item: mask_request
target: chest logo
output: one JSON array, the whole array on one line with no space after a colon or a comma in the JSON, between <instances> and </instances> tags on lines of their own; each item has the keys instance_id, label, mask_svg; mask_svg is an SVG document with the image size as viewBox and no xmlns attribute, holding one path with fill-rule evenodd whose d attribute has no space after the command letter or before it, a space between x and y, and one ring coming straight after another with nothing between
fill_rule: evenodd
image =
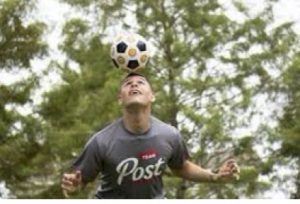
<instances>
[{"instance_id":1,"label":"chest logo","mask_svg":"<svg viewBox=\"0 0 300 204\"><path fill-rule=\"evenodd\" d=\"M116 169L119 174L117 182L120 186L125 176L131 176L132 180L133 181L137 181L141 179L149 180L155 176L157 176L161 175L162 171L161 170L161 166L166 163L165 162L163 158L159 158L159 159L155 164L151 164L147 166L143 167L139 166L139 160L136 158L127 158L119 163Z\"/></svg>"}]
</instances>

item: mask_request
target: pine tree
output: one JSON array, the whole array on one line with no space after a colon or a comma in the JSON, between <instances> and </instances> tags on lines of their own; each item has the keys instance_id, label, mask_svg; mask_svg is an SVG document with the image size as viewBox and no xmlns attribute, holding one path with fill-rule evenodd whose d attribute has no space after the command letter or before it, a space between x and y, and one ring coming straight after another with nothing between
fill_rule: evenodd
<instances>
[{"instance_id":1,"label":"pine tree","mask_svg":"<svg viewBox=\"0 0 300 204\"><path fill-rule=\"evenodd\" d=\"M280 134L279 136L282 143L280 151L281 155L288 161L286 165L289 169L293 169L295 171L296 175L292 182L295 186L295 192L291 193L290 197L296 199L300 199L300 173L299 169L300 165L300 150L299 145L300 139L299 135L300 127L299 121L300 113L299 98L300 100L299 89L300 85L299 80L300 75L299 62L300 64L299 57L299 52L291 62L289 66L284 72L282 77L283 81L281 88L281 91L284 90L283 93L286 97L286 103L283 116L280 119Z\"/></svg>"},{"instance_id":2,"label":"pine tree","mask_svg":"<svg viewBox=\"0 0 300 204\"><path fill-rule=\"evenodd\" d=\"M139 1L135 0L98 1L92 0L64 0L84 14L81 18L68 19L63 29L63 42L59 48L67 57L65 63L54 62L50 68L61 73L62 81L45 94L37 113L42 126L27 118L28 123L34 137L31 141L37 141L38 131L42 137L42 144L32 142L36 147L25 147L21 157L9 157L11 162L21 169L23 183L11 182L15 184L12 189L24 189L16 194L20 197L51 198L62 198L60 186L61 174L68 169L72 160L76 158L91 135L122 114L116 99L121 71L113 68L109 55L108 33L115 29L124 29L137 32L151 41L156 49L156 53L145 71L153 85L157 99L153 107L154 115L178 128L187 143L193 161L206 168L215 168L226 158L235 157L242 168L240 180L232 184L199 184L181 180L168 173L164 176L167 198L256 198L261 196L265 190L269 189L277 176L272 176L274 164L280 164L283 155L298 159L297 148L289 145L296 144L296 125L283 129L282 138L265 124L255 132L239 136L235 135L238 128L248 127L253 117L263 111L255 103L257 99L263 96L269 101L276 102L278 96L283 93L288 93L289 87L296 83L296 73L298 37L292 30L292 22L270 27L274 20L272 12L273 1L265 1L264 8L257 14L251 14L246 6L238 1L231 1L244 20L238 21L227 16L223 7L217 0L176 0L172 1L154 0ZM286 75L286 89L282 89L280 78L272 73L282 73L286 70L295 70ZM287 109L284 121L296 123L295 112ZM290 110L295 110L297 88L292 88ZM267 158L263 158L255 150L258 145L263 145L268 153ZM93 196L95 188L92 184L79 197ZM281 151L273 148L273 144L282 140L283 144ZM8 173L10 169L5 169L7 180L16 178L17 173L12 174ZM11 147L0 147L1 153L6 151L7 156ZM262 175L269 176L267 181L259 180ZM20 165L24 157L28 163ZM5 132L8 126L0 124ZM9 117L3 114L4 120L9 121ZM290 60L294 59L294 66L290 66ZM28 187L34 184L31 192Z\"/></svg>"},{"instance_id":3,"label":"pine tree","mask_svg":"<svg viewBox=\"0 0 300 204\"><path fill-rule=\"evenodd\" d=\"M39 143L39 138L41 131L37 118L30 115L26 116L20 113L19 109L27 105L32 104L31 99L31 93L36 84L36 78L33 74L28 78L20 80L8 85L4 83L6 79L0 79L0 153L1 157L0 162L0 175L1 181L5 181L10 189L13 190L12 194L16 195L20 193L19 189L24 188L24 181L29 178L34 167L28 165L30 160L37 155L41 147ZM28 24L25 19L34 8L34 1L5 0L0 2L0 72L10 72L19 75L23 73L22 70L26 70L31 73L30 63L33 58L42 56L46 54L46 46L41 37L46 26L42 22L36 21Z\"/></svg>"}]
</instances>

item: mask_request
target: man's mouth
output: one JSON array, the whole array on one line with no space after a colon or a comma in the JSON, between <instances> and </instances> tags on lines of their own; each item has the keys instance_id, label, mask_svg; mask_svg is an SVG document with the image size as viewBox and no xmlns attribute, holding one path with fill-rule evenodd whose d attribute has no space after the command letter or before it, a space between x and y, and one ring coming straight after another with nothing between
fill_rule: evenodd
<instances>
[{"instance_id":1,"label":"man's mouth","mask_svg":"<svg viewBox=\"0 0 300 204\"><path fill-rule=\"evenodd\" d=\"M143 94L138 90L131 90L129 93L130 97L132 95L138 95Z\"/></svg>"}]
</instances>

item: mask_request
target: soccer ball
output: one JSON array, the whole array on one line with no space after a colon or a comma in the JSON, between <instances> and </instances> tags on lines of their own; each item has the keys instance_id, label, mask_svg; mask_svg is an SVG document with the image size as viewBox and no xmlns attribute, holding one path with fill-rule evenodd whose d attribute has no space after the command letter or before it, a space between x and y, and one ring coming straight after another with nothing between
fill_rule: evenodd
<instances>
[{"instance_id":1,"label":"soccer ball","mask_svg":"<svg viewBox=\"0 0 300 204\"><path fill-rule=\"evenodd\" d=\"M113 62L117 68L120 68L126 71L131 72L135 72L140 69L145 67L150 57L149 44L143 37L137 34L132 33L128 33L126 34L122 34L117 36L112 45L111 50L111 57Z\"/></svg>"}]
</instances>

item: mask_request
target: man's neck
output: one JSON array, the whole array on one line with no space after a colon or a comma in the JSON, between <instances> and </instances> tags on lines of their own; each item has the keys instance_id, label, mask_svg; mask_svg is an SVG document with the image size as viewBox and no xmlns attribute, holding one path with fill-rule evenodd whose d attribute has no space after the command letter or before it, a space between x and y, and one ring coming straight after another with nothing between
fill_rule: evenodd
<instances>
[{"instance_id":1,"label":"man's neck","mask_svg":"<svg viewBox=\"0 0 300 204\"><path fill-rule=\"evenodd\" d=\"M134 133L135 134L142 134L148 131L150 127L150 109L149 107L145 108L141 108L137 107L135 108L125 108L123 111L123 120L125 128L130 132Z\"/></svg>"}]
</instances>

